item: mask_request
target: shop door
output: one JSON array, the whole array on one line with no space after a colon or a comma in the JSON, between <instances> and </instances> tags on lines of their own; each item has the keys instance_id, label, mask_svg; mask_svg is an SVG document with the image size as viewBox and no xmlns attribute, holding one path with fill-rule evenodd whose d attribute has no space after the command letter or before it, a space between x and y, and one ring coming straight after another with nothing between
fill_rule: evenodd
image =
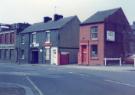
<instances>
[{"instance_id":1,"label":"shop door","mask_svg":"<svg viewBox=\"0 0 135 95\"><path fill-rule=\"evenodd\" d=\"M32 63L37 64L38 62L38 51L32 51Z\"/></svg>"}]
</instances>

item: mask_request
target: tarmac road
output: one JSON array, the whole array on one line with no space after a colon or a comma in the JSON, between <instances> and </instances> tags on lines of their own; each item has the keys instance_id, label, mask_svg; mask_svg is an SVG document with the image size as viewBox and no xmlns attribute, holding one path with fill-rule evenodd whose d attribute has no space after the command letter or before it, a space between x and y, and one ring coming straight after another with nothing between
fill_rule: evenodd
<instances>
[{"instance_id":1,"label":"tarmac road","mask_svg":"<svg viewBox=\"0 0 135 95\"><path fill-rule=\"evenodd\" d=\"M109 70L110 71L100 69L105 67L101 67L99 70L95 69L87 68L87 69L81 66L77 68L70 66L62 66L42 65L36 65L26 64L22 65L12 64L0 64L0 90L0 95L13 95L11 94L15 92L18 94L12 94L15 95L65 95L135 95L135 71L133 70L126 70L128 69L120 70L114 70L115 68L119 69L116 67L112 67L109 69L113 68L113 71ZM8 88L3 91L3 89L4 87ZM1 94L1 93L6 92L8 93L4 94Z\"/></svg>"}]
</instances>

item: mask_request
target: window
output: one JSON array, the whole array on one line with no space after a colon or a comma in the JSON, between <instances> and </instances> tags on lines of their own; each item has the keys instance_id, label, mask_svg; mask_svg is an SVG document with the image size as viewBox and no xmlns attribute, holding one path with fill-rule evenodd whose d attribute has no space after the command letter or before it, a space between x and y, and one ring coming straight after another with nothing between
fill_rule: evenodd
<instances>
[{"instance_id":1,"label":"window","mask_svg":"<svg viewBox=\"0 0 135 95\"><path fill-rule=\"evenodd\" d=\"M50 31L46 31L46 42L50 42Z\"/></svg>"},{"instance_id":2,"label":"window","mask_svg":"<svg viewBox=\"0 0 135 95\"><path fill-rule=\"evenodd\" d=\"M2 33L0 36L0 44L2 44Z\"/></svg>"},{"instance_id":3,"label":"window","mask_svg":"<svg viewBox=\"0 0 135 95\"><path fill-rule=\"evenodd\" d=\"M8 41L8 34L5 34L5 42L7 45Z\"/></svg>"},{"instance_id":4,"label":"window","mask_svg":"<svg viewBox=\"0 0 135 95\"><path fill-rule=\"evenodd\" d=\"M93 26L92 28L91 26L91 39L93 40L97 40L98 38L98 27L97 26Z\"/></svg>"},{"instance_id":5,"label":"window","mask_svg":"<svg viewBox=\"0 0 135 95\"><path fill-rule=\"evenodd\" d=\"M97 57L98 53L98 46L96 45L91 45L91 57Z\"/></svg>"},{"instance_id":6,"label":"window","mask_svg":"<svg viewBox=\"0 0 135 95\"><path fill-rule=\"evenodd\" d=\"M35 43L36 43L36 32L32 33L32 42Z\"/></svg>"},{"instance_id":7,"label":"window","mask_svg":"<svg viewBox=\"0 0 135 95\"><path fill-rule=\"evenodd\" d=\"M24 50L21 50L21 59L24 59Z\"/></svg>"},{"instance_id":8,"label":"window","mask_svg":"<svg viewBox=\"0 0 135 95\"><path fill-rule=\"evenodd\" d=\"M14 33L11 33L10 36L10 43L13 44L14 42L15 37Z\"/></svg>"},{"instance_id":9,"label":"window","mask_svg":"<svg viewBox=\"0 0 135 95\"><path fill-rule=\"evenodd\" d=\"M25 43L25 36L23 34L21 37L21 43Z\"/></svg>"},{"instance_id":10,"label":"window","mask_svg":"<svg viewBox=\"0 0 135 95\"><path fill-rule=\"evenodd\" d=\"M12 57L12 54L13 50L11 49L10 48L9 55L9 59L13 58Z\"/></svg>"},{"instance_id":11,"label":"window","mask_svg":"<svg viewBox=\"0 0 135 95\"><path fill-rule=\"evenodd\" d=\"M4 59L6 59L6 54L7 50L5 48L4 53Z\"/></svg>"},{"instance_id":12,"label":"window","mask_svg":"<svg viewBox=\"0 0 135 95\"><path fill-rule=\"evenodd\" d=\"M46 60L50 60L50 48L46 48L45 57Z\"/></svg>"}]
</instances>

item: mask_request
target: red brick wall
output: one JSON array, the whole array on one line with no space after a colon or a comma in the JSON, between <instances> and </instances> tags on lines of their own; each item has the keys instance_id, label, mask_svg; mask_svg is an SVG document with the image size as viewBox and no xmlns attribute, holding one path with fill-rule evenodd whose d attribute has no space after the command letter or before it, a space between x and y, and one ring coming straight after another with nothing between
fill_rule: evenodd
<instances>
[{"instance_id":1,"label":"red brick wall","mask_svg":"<svg viewBox=\"0 0 135 95\"><path fill-rule=\"evenodd\" d=\"M86 46L87 44L87 52L88 50L87 57L88 55L87 59L88 59L86 64L94 65L99 64L103 64L104 62L104 25L102 22L101 24L97 24L85 25L80 27L80 47L79 54L78 63L81 64L82 64L81 61L81 56L82 58L81 53L81 45L85 44ZM98 40L92 41L94 40L91 40L90 34L90 30L92 26L98 26ZM90 52L91 54L91 45L94 45L92 44L97 44L98 46L98 54L97 58L92 59L94 58L92 58ZM88 44L82 41L85 40L89 43Z\"/></svg>"}]
</instances>

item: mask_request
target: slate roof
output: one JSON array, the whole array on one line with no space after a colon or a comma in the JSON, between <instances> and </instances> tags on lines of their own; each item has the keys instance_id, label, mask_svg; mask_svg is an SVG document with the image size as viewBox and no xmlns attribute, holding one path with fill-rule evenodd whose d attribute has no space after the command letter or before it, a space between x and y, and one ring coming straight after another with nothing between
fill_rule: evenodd
<instances>
[{"instance_id":1,"label":"slate roof","mask_svg":"<svg viewBox=\"0 0 135 95\"><path fill-rule=\"evenodd\" d=\"M70 21L77 16L72 16L70 17L66 17L57 21L51 21L44 23L45 22L36 23L30 26L20 33L22 33L34 32L47 30L60 29L61 28Z\"/></svg>"},{"instance_id":2,"label":"slate roof","mask_svg":"<svg viewBox=\"0 0 135 95\"><path fill-rule=\"evenodd\" d=\"M113 14L120 9L122 8L116 8L114 9L113 9L102 11L97 12L93 15L84 21L82 24L88 24L93 23L102 22L109 16Z\"/></svg>"}]
</instances>

